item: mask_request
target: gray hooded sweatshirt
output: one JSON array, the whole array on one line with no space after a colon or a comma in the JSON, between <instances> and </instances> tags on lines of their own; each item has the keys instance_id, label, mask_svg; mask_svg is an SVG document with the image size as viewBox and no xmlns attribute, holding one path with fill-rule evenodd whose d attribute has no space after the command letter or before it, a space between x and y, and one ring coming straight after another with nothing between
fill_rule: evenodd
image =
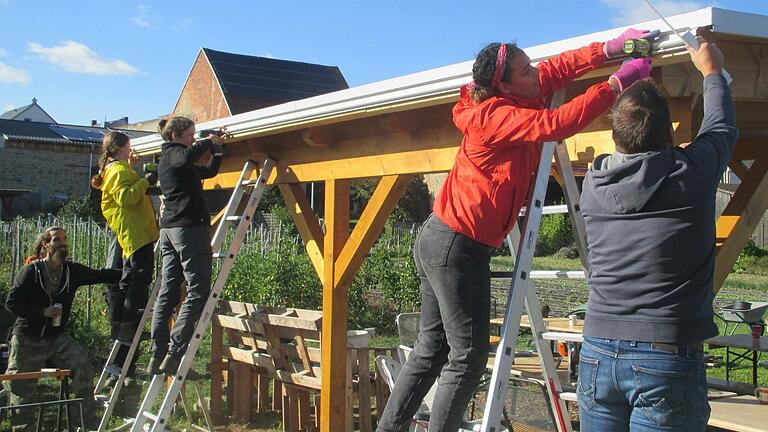
<instances>
[{"instance_id":1,"label":"gray hooded sweatshirt","mask_svg":"<svg viewBox=\"0 0 768 432\"><path fill-rule=\"evenodd\" d=\"M629 155L617 153L597 160L586 176L580 201L586 225L590 267L587 279L590 292L584 335L599 338L684 344L715 336L718 331L713 321L713 278L715 258L715 199L716 189L738 135L730 90L721 75L708 75L704 81L704 115L699 133L693 142L686 147Z\"/></svg>"}]
</instances>

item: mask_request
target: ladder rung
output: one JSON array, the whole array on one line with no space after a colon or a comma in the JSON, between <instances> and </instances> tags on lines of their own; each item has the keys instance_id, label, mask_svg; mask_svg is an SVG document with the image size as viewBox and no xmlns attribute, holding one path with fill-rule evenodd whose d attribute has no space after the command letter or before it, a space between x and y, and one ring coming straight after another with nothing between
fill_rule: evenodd
<instances>
[{"instance_id":1,"label":"ladder rung","mask_svg":"<svg viewBox=\"0 0 768 432\"><path fill-rule=\"evenodd\" d=\"M240 221L242 218L242 216L229 216L224 219L227 221Z\"/></svg>"},{"instance_id":2,"label":"ladder rung","mask_svg":"<svg viewBox=\"0 0 768 432\"><path fill-rule=\"evenodd\" d=\"M105 407L109 402L109 396L100 394L96 394L95 396L94 394L94 399L98 405L99 404Z\"/></svg>"},{"instance_id":3,"label":"ladder rung","mask_svg":"<svg viewBox=\"0 0 768 432\"><path fill-rule=\"evenodd\" d=\"M542 209L542 215L553 214L557 214L568 213L568 207L565 203L561 205L557 205L545 206ZM523 207L520 209L519 216L521 217L525 216L527 207Z\"/></svg>"},{"instance_id":4,"label":"ladder rung","mask_svg":"<svg viewBox=\"0 0 768 432\"><path fill-rule=\"evenodd\" d=\"M115 365L110 365L105 368L105 371L109 374L115 376L119 376L121 373L121 368Z\"/></svg>"},{"instance_id":5,"label":"ladder rung","mask_svg":"<svg viewBox=\"0 0 768 432\"><path fill-rule=\"evenodd\" d=\"M585 279L585 271L542 270L541 270L530 271L530 279ZM493 271L491 274L491 278L502 279L510 279L514 277L514 271Z\"/></svg>"},{"instance_id":6,"label":"ladder rung","mask_svg":"<svg viewBox=\"0 0 768 432\"><path fill-rule=\"evenodd\" d=\"M250 186L258 184L258 180L256 179L254 180L246 180L242 182L241 181L241 185L246 186Z\"/></svg>"},{"instance_id":7,"label":"ladder rung","mask_svg":"<svg viewBox=\"0 0 768 432\"><path fill-rule=\"evenodd\" d=\"M143 417L144 417L154 422L158 421L157 420L157 415L153 413L146 411L145 411L142 413Z\"/></svg>"},{"instance_id":8,"label":"ladder rung","mask_svg":"<svg viewBox=\"0 0 768 432\"><path fill-rule=\"evenodd\" d=\"M563 392L559 394L559 398L565 401L574 402L578 401L577 400L577 394L574 392Z\"/></svg>"},{"instance_id":9,"label":"ladder rung","mask_svg":"<svg viewBox=\"0 0 768 432\"><path fill-rule=\"evenodd\" d=\"M558 332L542 332L541 335L541 339L548 340L568 342L583 342L583 335L578 333Z\"/></svg>"}]
</instances>

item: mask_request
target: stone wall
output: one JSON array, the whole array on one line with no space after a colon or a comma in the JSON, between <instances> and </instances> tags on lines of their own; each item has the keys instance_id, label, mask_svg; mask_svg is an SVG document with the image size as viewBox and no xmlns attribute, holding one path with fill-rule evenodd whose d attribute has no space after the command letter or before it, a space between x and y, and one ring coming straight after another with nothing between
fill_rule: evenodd
<instances>
[{"instance_id":1,"label":"stone wall","mask_svg":"<svg viewBox=\"0 0 768 432\"><path fill-rule=\"evenodd\" d=\"M91 156L91 146L86 144L63 144L11 142L6 141L4 147L0 149L0 189L24 189L32 192L14 199L10 216L20 213L24 214L45 209L54 201L83 196L89 191L89 160ZM94 145L93 162L95 166L99 156L99 147Z\"/></svg>"}]
</instances>

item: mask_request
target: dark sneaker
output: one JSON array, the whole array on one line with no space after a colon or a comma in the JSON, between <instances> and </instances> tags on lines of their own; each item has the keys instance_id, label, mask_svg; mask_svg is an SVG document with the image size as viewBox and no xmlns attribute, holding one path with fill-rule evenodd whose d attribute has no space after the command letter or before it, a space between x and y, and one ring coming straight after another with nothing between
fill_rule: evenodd
<instances>
[{"instance_id":1,"label":"dark sneaker","mask_svg":"<svg viewBox=\"0 0 768 432\"><path fill-rule=\"evenodd\" d=\"M149 363L146 370L148 374L153 375L157 375L161 373L161 364L163 361L163 359L159 357L151 356L150 359Z\"/></svg>"}]
</instances>

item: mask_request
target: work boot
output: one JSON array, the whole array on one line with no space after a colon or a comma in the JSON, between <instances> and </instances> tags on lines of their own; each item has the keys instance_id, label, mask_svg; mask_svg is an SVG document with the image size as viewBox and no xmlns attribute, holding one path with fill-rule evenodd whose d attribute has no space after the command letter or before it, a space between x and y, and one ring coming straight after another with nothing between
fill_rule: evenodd
<instances>
[{"instance_id":1,"label":"work boot","mask_svg":"<svg viewBox=\"0 0 768 432\"><path fill-rule=\"evenodd\" d=\"M161 373L161 364L163 361L163 359L154 355L150 357L150 360L146 370L148 374L153 375L157 375Z\"/></svg>"},{"instance_id":2,"label":"work boot","mask_svg":"<svg viewBox=\"0 0 768 432\"><path fill-rule=\"evenodd\" d=\"M127 322L120 322L117 338L119 341L130 344L133 340L134 335L136 331L138 323L137 321L131 321Z\"/></svg>"},{"instance_id":3,"label":"work boot","mask_svg":"<svg viewBox=\"0 0 768 432\"><path fill-rule=\"evenodd\" d=\"M168 353L163 360L159 367L160 371L165 374L170 376L175 375L177 371L180 364L181 357Z\"/></svg>"}]
</instances>

